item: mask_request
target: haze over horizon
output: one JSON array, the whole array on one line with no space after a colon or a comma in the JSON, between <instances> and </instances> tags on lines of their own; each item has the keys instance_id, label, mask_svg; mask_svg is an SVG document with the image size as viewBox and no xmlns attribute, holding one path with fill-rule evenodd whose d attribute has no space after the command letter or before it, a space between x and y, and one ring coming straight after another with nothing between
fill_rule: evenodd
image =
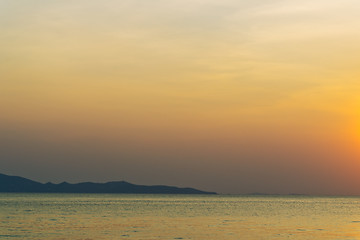
<instances>
[{"instance_id":1,"label":"haze over horizon","mask_svg":"<svg viewBox=\"0 0 360 240\"><path fill-rule=\"evenodd\" d=\"M120 1L110 0L47 1L3 0L0 4L0 172L43 182L100 182L123 180L136 184L151 185L160 184L194 188L222 193L251 193L360 194L360 14L360 2L353 0L311 0L297 1L271 0L170 0L124 0Z\"/></svg>"}]
</instances>

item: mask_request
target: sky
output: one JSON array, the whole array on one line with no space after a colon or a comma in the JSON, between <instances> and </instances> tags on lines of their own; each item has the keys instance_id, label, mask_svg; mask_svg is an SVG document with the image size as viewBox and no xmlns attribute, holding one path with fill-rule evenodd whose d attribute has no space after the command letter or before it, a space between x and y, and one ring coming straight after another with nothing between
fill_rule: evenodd
<instances>
[{"instance_id":1,"label":"sky","mask_svg":"<svg viewBox=\"0 0 360 240\"><path fill-rule=\"evenodd\" d=\"M0 0L0 173L21 176L42 182L76 182L89 181L100 182L123 180L138 184L149 185L161 184L195 188L222 193L243 194L256 192L284 194L290 193L360 195L360 4L359 0L310 0L296 1L274 0L106 0L102 1L88 0L37 0Z\"/></svg>"}]
</instances>

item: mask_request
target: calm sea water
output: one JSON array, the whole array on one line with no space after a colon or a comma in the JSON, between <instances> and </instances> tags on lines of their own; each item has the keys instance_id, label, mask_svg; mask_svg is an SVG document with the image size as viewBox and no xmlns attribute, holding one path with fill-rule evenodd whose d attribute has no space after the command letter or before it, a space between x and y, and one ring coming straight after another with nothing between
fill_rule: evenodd
<instances>
[{"instance_id":1,"label":"calm sea water","mask_svg":"<svg viewBox=\"0 0 360 240\"><path fill-rule=\"evenodd\" d=\"M360 198L354 197L262 196L256 196L160 195L85 194L0 194L0 239L172 239L231 239L360 239Z\"/></svg>"}]
</instances>

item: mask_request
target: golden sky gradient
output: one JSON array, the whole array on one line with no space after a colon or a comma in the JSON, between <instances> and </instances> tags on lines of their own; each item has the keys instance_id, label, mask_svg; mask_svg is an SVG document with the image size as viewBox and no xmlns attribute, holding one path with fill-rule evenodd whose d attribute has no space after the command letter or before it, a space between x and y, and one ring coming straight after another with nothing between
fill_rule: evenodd
<instances>
[{"instance_id":1,"label":"golden sky gradient","mask_svg":"<svg viewBox=\"0 0 360 240\"><path fill-rule=\"evenodd\" d=\"M90 181L125 180L143 184L164 184L193 187L227 193L268 192L274 193L359 194L360 146L360 2L356 0L313 0L295 1L273 0L215 0L140 0L16 1L6 0L0 2L0 142L0 169L6 174L20 175L43 181Z\"/></svg>"}]
</instances>

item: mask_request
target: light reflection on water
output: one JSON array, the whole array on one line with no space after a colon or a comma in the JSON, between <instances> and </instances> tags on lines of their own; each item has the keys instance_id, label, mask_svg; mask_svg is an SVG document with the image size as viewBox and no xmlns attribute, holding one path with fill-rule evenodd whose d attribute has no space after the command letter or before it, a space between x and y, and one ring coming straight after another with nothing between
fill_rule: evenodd
<instances>
[{"instance_id":1,"label":"light reflection on water","mask_svg":"<svg viewBox=\"0 0 360 240\"><path fill-rule=\"evenodd\" d=\"M0 194L0 239L211 239L309 239L360 239L360 197L320 197L298 196L231 196L199 195L132 195L110 194Z\"/></svg>"}]
</instances>

